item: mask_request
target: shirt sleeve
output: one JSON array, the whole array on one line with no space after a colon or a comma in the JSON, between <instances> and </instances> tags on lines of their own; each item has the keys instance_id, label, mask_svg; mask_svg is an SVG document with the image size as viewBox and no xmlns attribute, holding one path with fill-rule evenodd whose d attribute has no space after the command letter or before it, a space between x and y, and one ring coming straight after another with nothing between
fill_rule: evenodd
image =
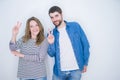
<instances>
[{"instance_id":1,"label":"shirt sleeve","mask_svg":"<svg viewBox=\"0 0 120 80\"><path fill-rule=\"evenodd\" d=\"M48 52L49 56L53 57L54 55L55 57L55 49L54 42L53 44L49 44L47 52Z\"/></svg>"},{"instance_id":2,"label":"shirt sleeve","mask_svg":"<svg viewBox=\"0 0 120 80\"><path fill-rule=\"evenodd\" d=\"M14 51L20 49L22 44L22 39L20 39L14 43L11 41L9 43L9 47L11 51Z\"/></svg>"},{"instance_id":3,"label":"shirt sleeve","mask_svg":"<svg viewBox=\"0 0 120 80\"><path fill-rule=\"evenodd\" d=\"M84 56L83 55L84 59L84 61L85 63L83 64L87 66L88 64L89 57L90 53L89 50L90 46L87 38L85 33L79 24L77 22L77 30L80 30L78 31L81 38L81 43L83 48L83 52Z\"/></svg>"}]
</instances>

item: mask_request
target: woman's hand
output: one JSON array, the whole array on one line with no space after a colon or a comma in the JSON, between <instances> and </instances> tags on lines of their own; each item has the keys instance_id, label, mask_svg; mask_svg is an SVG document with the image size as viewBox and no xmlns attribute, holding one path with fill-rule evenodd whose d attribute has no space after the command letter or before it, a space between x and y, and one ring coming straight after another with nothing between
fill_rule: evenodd
<instances>
[{"instance_id":1,"label":"woman's hand","mask_svg":"<svg viewBox=\"0 0 120 80\"><path fill-rule=\"evenodd\" d=\"M12 38L11 40L14 44L16 41L16 37L19 32L19 30L21 26L21 22L17 22L17 24L13 27L12 32Z\"/></svg>"},{"instance_id":2,"label":"woman's hand","mask_svg":"<svg viewBox=\"0 0 120 80\"><path fill-rule=\"evenodd\" d=\"M17 35L19 32L19 30L21 26L21 22L17 22L17 24L13 27L12 32L13 36L17 36Z\"/></svg>"},{"instance_id":3,"label":"woman's hand","mask_svg":"<svg viewBox=\"0 0 120 80\"><path fill-rule=\"evenodd\" d=\"M24 57L24 54L19 53L21 52L15 51L11 51L12 54L18 57Z\"/></svg>"}]
</instances>

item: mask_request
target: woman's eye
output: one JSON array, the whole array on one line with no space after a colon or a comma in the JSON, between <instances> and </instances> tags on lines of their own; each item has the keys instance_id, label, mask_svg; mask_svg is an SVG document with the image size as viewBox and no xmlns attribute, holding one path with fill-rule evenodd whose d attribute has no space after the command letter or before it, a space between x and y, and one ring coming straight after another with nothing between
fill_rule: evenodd
<instances>
[{"instance_id":1,"label":"woman's eye","mask_svg":"<svg viewBox=\"0 0 120 80\"><path fill-rule=\"evenodd\" d=\"M34 26L29 26L32 28Z\"/></svg>"},{"instance_id":2,"label":"woman's eye","mask_svg":"<svg viewBox=\"0 0 120 80\"><path fill-rule=\"evenodd\" d=\"M38 25L39 24L35 25L38 26Z\"/></svg>"}]
</instances>

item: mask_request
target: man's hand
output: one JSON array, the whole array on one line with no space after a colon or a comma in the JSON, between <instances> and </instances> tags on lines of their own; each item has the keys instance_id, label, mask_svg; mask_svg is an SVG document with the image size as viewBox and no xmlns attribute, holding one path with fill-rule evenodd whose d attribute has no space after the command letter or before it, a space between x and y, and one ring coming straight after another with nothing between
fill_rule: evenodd
<instances>
[{"instance_id":1,"label":"man's hand","mask_svg":"<svg viewBox=\"0 0 120 80\"><path fill-rule=\"evenodd\" d=\"M87 70L87 66L83 66L85 67L83 68L82 73L85 73Z\"/></svg>"},{"instance_id":2,"label":"man's hand","mask_svg":"<svg viewBox=\"0 0 120 80\"><path fill-rule=\"evenodd\" d=\"M48 35L47 39L49 44L53 44L54 42L54 36L51 32L50 30L48 33Z\"/></svg>"}]
</instances>

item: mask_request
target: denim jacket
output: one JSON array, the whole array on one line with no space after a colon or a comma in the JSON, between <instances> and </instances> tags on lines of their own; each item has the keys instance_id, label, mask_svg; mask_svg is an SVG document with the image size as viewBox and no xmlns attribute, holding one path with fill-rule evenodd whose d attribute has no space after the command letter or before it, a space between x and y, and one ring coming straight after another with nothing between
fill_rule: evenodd
<instances>
[{"instance_id":1,"label":"denim jacket","mask_svg":"<svg viewBox=\"0 0 120 80\"><path fill-rule=\"evenodd\" d=\"M90 54L89 51L89 43L85 34L80 25L76 22L66 22L65 20L66 26L66 30L67 32L72 45L73 49L77 62L78 65L80 70L82 71L84 66L87 66L88 65L89 55ZM55 57L54 71L53 69L53 71L55 75L60 76L61 74L60 58L60 53L59 38L59 33L57 29L57 27L55 27L53 31L53 33L55 40L53 44L49 44L48 49L48 53L51 57Z\"/></svg>"}]
</instances>

